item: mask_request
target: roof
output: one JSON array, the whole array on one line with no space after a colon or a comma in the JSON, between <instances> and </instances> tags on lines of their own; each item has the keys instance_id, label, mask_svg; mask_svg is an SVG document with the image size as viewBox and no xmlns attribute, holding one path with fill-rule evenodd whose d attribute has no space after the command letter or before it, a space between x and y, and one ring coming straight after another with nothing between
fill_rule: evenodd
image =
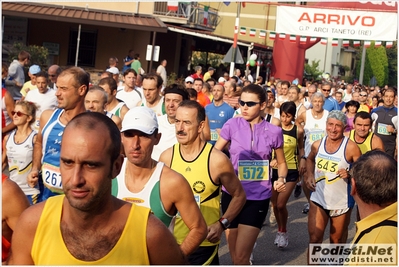
<instances>
[{"instance_id":1,"label":"roof","mask_svg":"<svg viewBox=\"0 0 399 267\"><path fill-rule=\"evenodd\" d=\"M77 7L58 5L21 2L2 2L2 15L14 16L37 19L52 20L81 24L85 24L110 27L131 29L138 30L160 32L167 33L167 28L161 20L153 16L123 12L112 11L104 10L88 9Z\"/></svg>"}]
</instances>

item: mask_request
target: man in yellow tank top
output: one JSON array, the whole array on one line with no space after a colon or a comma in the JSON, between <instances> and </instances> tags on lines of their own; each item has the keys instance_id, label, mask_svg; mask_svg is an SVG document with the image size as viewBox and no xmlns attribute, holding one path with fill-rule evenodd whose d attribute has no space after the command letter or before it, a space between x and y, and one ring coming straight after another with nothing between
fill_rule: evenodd
<instances>
[{"instance_id":1,"label":"man in yellow tank top","mask_svg":"<svg viewBox=\"0 0 399 267\"><path fill-rule=\"evenodd\" d=\"M245 203L246 199L245 193L240 182L235 174L232 164L225 154L218 150L214 149L212 145L204 141L200 136L204 127L205 121L205 109L195 101L185 100L179 106L176 112L176 120L175 124L178 143L161 154L160 160L172 169L182 174L188 181L193 191L193 193L201 212L204 217L208 227L208 233L207 237L196 251L189 256L188 261L193 265L219 265L218 252L218 247L221 235L241 210ZM221 186L223 186L228 190L232 197L230 204L223 217L220 217L220 196ZM181 219L177 218L174 233L178 243L181 243L189 230L184 224Z\"/></svg>"},{"instance_id":2,"label":"man in yellow tank top","mask_svg":"<svg viewBox=\"0 0 399 267\"><path fill-rule=\"evenodd\" d=\"M344 135L348 137L357 144L363 155L368 151L375 149L379 149L384 151L384 146L382 140L378 136L371 132L372 120L371 116L368 112L363 111L356 113L353 123L355 128L349 132L345 132Z\"/></svg>"},{"instance_id":3,"label":"man in yellow tank top","mask_svg":"<svg viewBox=\"0 0 399 267\"><path fill-rule=\"evenodd\" d=\"M46 201L28 208L21 216L14 233L9 264L20 265L131 265L168 264L174 265L186 263L184 257L172 234L155 216L150 214L149 209L125 202L116 198L111 195L111 181L120 171L123 159L120 153L121 145L121 137L118 129L111 119L104 115L96 112L78 114L66 127L63 136L63 143L60 155L60 165L64 195L52 197Z\"/></svg>"}]
</instances>

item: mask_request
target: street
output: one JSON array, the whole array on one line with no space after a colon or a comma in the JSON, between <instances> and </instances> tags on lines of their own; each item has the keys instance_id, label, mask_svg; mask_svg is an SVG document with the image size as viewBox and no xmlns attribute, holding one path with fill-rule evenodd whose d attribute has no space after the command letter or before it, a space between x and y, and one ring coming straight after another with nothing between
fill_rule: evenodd
<instances>
[{"instance_id":1,"label":"street","mask_svg":"<svg viewBox=\"0 0 399 267\"><path fill-rule=\"evenodd\" d=\"M288 214L289 214L287 228L289 236L289 243L287 248L283 249L277 248L273 243L277 230L277 224L270 226L269 223L269 213L266 219L267 224L263 226L257 240L257 245L253 252L254 256L253 265L307 265L307 258L306 251L309 240L307 226L307 215L302 213L302 210L306 201L303 191L297 200L292 194L287 204ZM231 265L232 263L224 235L219 250L220 265ZM356 207L352 210L351 221L348 236L348 243L351 242L355 234L356 228L354 223L356 216ZM329 243L329 224L327 224L323 243Z\"/></svg>"}]
</instances>

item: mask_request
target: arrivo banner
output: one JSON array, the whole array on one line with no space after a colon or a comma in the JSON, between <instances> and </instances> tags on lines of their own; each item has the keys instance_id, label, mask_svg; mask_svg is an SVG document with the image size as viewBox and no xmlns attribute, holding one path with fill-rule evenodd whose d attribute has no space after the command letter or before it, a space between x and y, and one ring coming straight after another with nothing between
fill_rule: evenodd
<instances>
[{"instance_id":1,"label":"arrivo banner","mask_svg":"<svg viewBox=\"0 0 399 267\"><path fill-rule=\"evenodd\" d=\"M278 6L277 9L276 33L294 34L302 36L323 37L328 37L341 39L366 40L392 41L397 39L398 27L397 13L365 11L354 10L313 8L284 6Z\"/></svg>"}]
</instances>

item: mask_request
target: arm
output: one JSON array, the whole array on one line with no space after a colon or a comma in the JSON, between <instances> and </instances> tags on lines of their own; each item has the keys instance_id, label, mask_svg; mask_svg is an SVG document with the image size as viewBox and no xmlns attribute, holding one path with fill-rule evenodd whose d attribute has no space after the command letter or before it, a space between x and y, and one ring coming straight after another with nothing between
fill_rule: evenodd
<instances>
[{"instance_id":1,"label":"arm","mask_svg":"<svg viewBox=\"0 0 399 267\"><path fill-rule=\"evenodd\" d=\"M161 181L161 194L162 202L167 210L174 209L175 211L179 211L183 221L190 230L188 234L180 246L180 248L185 256L189 255L195 251L206 237L207 233L207 226L202 214L193 196L193 193L188 182L183 176L172 170L166 167L163 170ZM170 207L172 208L166 207L170 204L176 207Z\"/></svg>"},{"instance_id":2,"label":"arm","mask_svg":"<svg viewBox=\"0 0 399 267\"><path fill-rule=\"evenodd\" d=\"M308 188L309 190L314 191L315 191L316 187L316 183L314 175L315 161L315 156L316 158L318 148L321 141L319 140L312 144L311 150L306 160L306 172L307 174L305 178L305 184Z\"/></svg>"},{"instance_id":3,"label":"arm","mask_svg":"<svg viewBox=\"0 0 399 267\"><path fill-rule=\"evenodd\" d=\"M25 210L21 215L16 226L15 230L13 234L11 245L11 251L10 256L8 262L9 265L35 265L31 255L31 251L37 227L45 202L34 205Z\"/></svg>"},{"instance_id":4,"label":"arm","mask_svg":"<svg viewBox=\"0 0 399 267\"><path fill-rule=\"evenodd\" d=\"M345 156L348 161L348 162L352 163L354 162L362 155L360 150L356 143L351 140L348 140L348 143L345 152ZM341 177L339 178L345 179L349 178L349 169L339 169L336 173Z\"/></svg>"},{"instance_id":5,"label":"arm","mask_svg":"<svg viewBox=\"0 0 399 267\"><path fill-rule=\"evenodd\" d=\"M42 152L42 131L44 126L50 118L50 117L53 112L53 110L46 110L42 112L40 119L39 126L39 130L37 135L36 140L34 143L33 156L32 163L32 167L31 171L28 175L27 180L29 186L34 187L38 183L39 173L42 163L41 164Z\"/></svg>"},{"instance_id":6,"label":"arm","mask_svg":"<svg viewBox=\"0 0 399 267\"><path fill-rule=\"evenodd\" d=\"M298 136L297 140L299 153L298 155L300 164L299 165L299 171L300 175L304 175L306 172L306 159L302 157L305 155L304 150L304 131L301 125L298 126Z\"/></svg>"},{"instance_id":7,"label":"arm","mask_svg":"<svg viewBox=\"0 0 399 267\"><path fill-rule=\"evenodd\" d=\"M223 185L229 193L231 195L232 199L226 211L223 215L224 219L225 218L231 222L239 213L244 205L246 201L246 195L240 181L236 175L232 165L230 161L225 154L218 150L213 149L210 158L210 174L214 182L214 183ZM222 233L224 229L218 221L213 224L208 226L208 234L207 239L211 242L215 243L219 241Z\"/></svg>"},{"instance_id":8,"label":"arm","mask_svg":"<svg viewBox=\"0 0 399 267\"><path fill-rule=\"evenodd\" d=\"M25 195L18 185L14 182L8 179L3 182L2 187L2 210L3 220L5 220L9 228L14 231L17 225L17 221L24 210L28 208L30 205Z\"/></svg>"},{"instance_id":9,"label":"arm","mask_svg":"<svg viewBox=\"0 0 399 267\"><path fill-rule=\"evenodd\" d=\"M207 141L211 140L210 130L208 117L206 115L205 120L204 127L201 134L201 139L205 141Z\"/></svg>"},{"instance_id":10,"label":"arm","mask_svg":"<svg viewBox=\"0 0 399 267\"><path fill-rule=\"evenodd\" d=\"M129 108L125 105L123 105L120 111L120 117L122 121L125 115L129 110Z\"/></svg>"},{"instance_id":11,"label":"arm","mask_svg":"<svg viewBox=\"0 0 399 267\"><path fill-rule=\"evenodd\" d=\"M298 112L298 116L304 112L306 111L306 109L304 105L302 105L299 110Z\"/></svg>"},{"instance_id":12,"label":"arm","mask_svg":"<svg viewBox=\"0 0 399 267\"><path fill-rule=\"evenodd\" d=\"M177 265L186 264L187 262L174 237L171 233L161 221L154 216L155 215L150 214L148 219L147 228L147 248L149 260L151 265Z\"/></svg>"},{"instance_id":13,"label":"arm","mask_svg":"<svg viewBox=\"0 0 399 267\"><path fill-rule=\"evenodd\" d=\"M15 108L15 103L13 98L9 92L7 91L5 94L5 103L7 112L11 117L11 113ZM2 132L3 134L8 132L14 129L16 126L15 127L13 120L12 122L3 128L2 127Z\"/></svg>"},{"instance_id":14,"label":"arm","mask_svg":"<svg viewBox=\"0 0 399 267\"><path fill-rule=\"evenodd\" d=\"M225 148L228 143L228 141L224 139L219 135L219 137L217 141L214 146L216 148L221 151Z\"/></svg>"},{"instance_id":15,"label":"arm","mask_svg":"<svg viewBox=\"0 0 399 267\"><path fill-rule=\"evenodd\" d=\"M286 163L285 158L283 147L279 147L274 150L275 156L277 161L278 175L278 180L275 182L274 182L273 186L276 191L281 192L286 190L285 184L283 180L285 178L286 178L288 172L288 168Z\"/></svg>"},{"instance_id":16,"label":"arm","mask_svg":"<svg viewBox=\"0 0 399 267\"><path fill-rule=\"evenodd\" d=\"M7 166L7 154L6 143L9 137L9 135L6 135L3 140L3 144L1 145L3 145L2 158L2 170L4 171Z\"/></svg>"},{"instance_id":17,"label":"arm","mask_svg":"<svg viewBox=\"0 0 399 267\"><path fill-rule=\"evenodd\" d=\"M169 148L163 152L162 153L160 156L159 162L163 162L166 166L170 167L171 166L172 154L173 150L173 146L170 148Z\"/></svg>"},{"instance_id":18,"label":"arm","mask_svg":"<svg viewBox=\"0 0 399 267\"><path fill-rule=\"evenodd\" d=\"M306 117L306 112L302 112L304 113L299 114L297 120L296 118L295 124L299 126L303 124L301 123L305 123Z\"/></svg>"},{"instance_id":19,"label":"arm","mask_svg":"<svg viewBox=\"0 0 399 267\"><path fill-rule=\"evenodd\" d=\"M281 121L278 119L274 117L272 117L271 124L275 125L276 126L281 127Z\"/></svg>"},{"instance_id":20,"label":"arm","mask_svg":"<svg viewBox=\"0 0 399 267\"><path fill-rule=\"evenodd\" d=\"M122 125L121 126L122 122L121 118L120 118L117 116L112 116L112 118L111 118L114 122L118 128L119 129L121 129Z\"/></svg>"}]
</instances>

